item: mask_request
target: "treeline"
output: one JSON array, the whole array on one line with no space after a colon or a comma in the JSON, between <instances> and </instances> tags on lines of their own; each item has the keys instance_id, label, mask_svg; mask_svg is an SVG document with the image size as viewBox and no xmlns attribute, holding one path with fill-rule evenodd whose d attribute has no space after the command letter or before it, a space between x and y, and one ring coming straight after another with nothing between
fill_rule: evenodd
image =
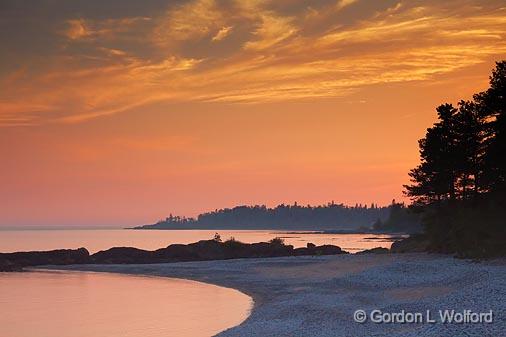
<instances>
[{"instance_id":1,"label":"treeline","mask_svg":"<svg viewBox=\"0 0 506 337\"><path fill-rule=\"evenodd\" d=\"M419 141L420 157L420 164L409 172L411 183L405 186L405 192L413 201L412 207L423 214L423 222L430 244L430 249L434 251L458 254L462 256L492 256L503 255L506 251L505 239L506 215L506 61L497 62L490 78L490 87L485 91L474 95L472 100L466 101L462 100L455 106L451 104L443 104L436 108L438 120L427 132L424 138Z\"/></svg>"},{"instance_id":2,"label":"treeline","mask_svg":"<svg viewBox=\"0 0 506 337\"><path fill-rule=\"evenodd\" d=\"M155 224L138 227L145 229L267 229L300 230L370 230L375 222L387 219L390 213L390 206L380 207L374 204L369 206L358 204L354 206L347 206L343 204L330 203L326 205L314 206L303 206L296 204L288 205L283 204L270 208L264 205L250 206L239 206L232 208L221 209L201 214L196 218L186 218L171 215Z\"/></svg>"}]
</instances>

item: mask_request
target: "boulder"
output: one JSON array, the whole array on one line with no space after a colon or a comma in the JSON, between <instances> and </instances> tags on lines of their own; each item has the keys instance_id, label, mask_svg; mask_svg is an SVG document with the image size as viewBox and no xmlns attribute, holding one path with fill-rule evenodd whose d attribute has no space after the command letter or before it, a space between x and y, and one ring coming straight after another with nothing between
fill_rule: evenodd
<instances>
[{"instance_id":1,"label":"boulder","mask_svg":"<svg viewBox=\"0 0 506 337\"><path fill-rule=\"evenodd\" d=\"M391 251L387 248L379 247L374 247L376 248L369 249L355 253L358 255L367 254L385 254L390 252Z\"/></svg>"},{"instance_id":2,"label":"boulder","mask_svg":"<svg viewBox=\"0 0 506 337\"><path fill-rule=\"evenodd\" d=\"M340 247L332 245L325 245L319 246L313 245L313 246L305 248L300 248L294 249L294 255L298 256L311 255L331 255L348 254L348 252L342 250Z\"/></svg>"},{"instance_id":3,"label":"boulder","mask_svg":"<svg viewBox=\"0 0 506 337\"><path fill-rule=\"evenodd\" d=\"M412 253L427 252L429 247L429 242L427 238L423 235L416 235L394 242L392 245L390 251L393 253Z\"/></svg>"}]
</instances>

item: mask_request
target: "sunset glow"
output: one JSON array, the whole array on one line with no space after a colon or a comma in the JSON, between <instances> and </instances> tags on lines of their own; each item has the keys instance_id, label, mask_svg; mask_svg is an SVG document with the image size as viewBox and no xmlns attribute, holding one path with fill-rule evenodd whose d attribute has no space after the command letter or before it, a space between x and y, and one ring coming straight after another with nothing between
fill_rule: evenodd
<instances>
[{"instance_id":1,"label":"sunset glow","mask_svg":"<svg viewBox=\"0 0 506 337\"><path fill-rule=\"evenodd\" d=\"M387 204L402 199L402 185L408 181L407 173L418 161L417 142L434 121L436 105L466 98L488 86L487 74L506 53L506 6L504 1L370 1L362 0L318 1L223 1L205 0L183 1L105 1L81 4L64 1L39 1L31 4L10 0L0 3L0 158L0 225L132 225L152 222L171 213L191 216L204 211L241 204L320 203L330 202Z\"/></svg>"}]
</instances>

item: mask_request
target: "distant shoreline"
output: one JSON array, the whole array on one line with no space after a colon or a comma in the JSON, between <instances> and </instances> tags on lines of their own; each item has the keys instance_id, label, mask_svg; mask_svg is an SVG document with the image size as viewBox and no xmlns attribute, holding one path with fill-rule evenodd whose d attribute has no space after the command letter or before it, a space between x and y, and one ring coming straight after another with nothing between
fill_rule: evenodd
<instances>
[{"instance_id":1,"label":"distant shoreline","mask_svg":"<svg viewBox=\"0 0 506 337\"><path fill-rule=\"evenodd\" d=\"M410 233L399 231L387 231L365 230L357 230L349 229L336 230L294 229L290 230L290 229L260 228L244 228L232 227L228 228L220 227L190 227L165 228L151 227L138 226L134 227L125 227L124 230L160 230L164 231L177 230L214 230L219 233L220 230L227 231L272 231L272 234L344 234L360 234L383 235L395 235L397 240L410 234Z\"/></svg>"}]
</instances>

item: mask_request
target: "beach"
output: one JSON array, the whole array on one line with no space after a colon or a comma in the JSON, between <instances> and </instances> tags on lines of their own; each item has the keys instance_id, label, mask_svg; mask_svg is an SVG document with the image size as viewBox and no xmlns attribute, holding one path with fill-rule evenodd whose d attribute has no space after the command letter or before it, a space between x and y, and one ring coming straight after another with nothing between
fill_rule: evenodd
<instances>
[{"instance_id":1,"label":"beach","mask_svg":"<svg viewBox=\"0 0 506 337\"><path fill-rule=\"evenodd\" d=\"M236 289L252 297L256 303L249 318L240 325L222 332L219 336L315 336L320 337L333 336L425 336L443 337L470 336L502 336L506 330L506 318L504 312L504 303L506 299L506 259L481 262L456 259L450 256L421 254L380 254L291 257L135 265L86 265L60 266L54 268L145 275L154 275L195 280ZM440 311L453 310L458 313L492 313L493 322L468 323L454 322L442 322ZM396 313L421 313L426 321L411 323L371 322L373 310L379 311L387 318ZM360 324L354 320L354 312L362 309L366 314L366 322Z\"/></svg>"}]
</instances>

